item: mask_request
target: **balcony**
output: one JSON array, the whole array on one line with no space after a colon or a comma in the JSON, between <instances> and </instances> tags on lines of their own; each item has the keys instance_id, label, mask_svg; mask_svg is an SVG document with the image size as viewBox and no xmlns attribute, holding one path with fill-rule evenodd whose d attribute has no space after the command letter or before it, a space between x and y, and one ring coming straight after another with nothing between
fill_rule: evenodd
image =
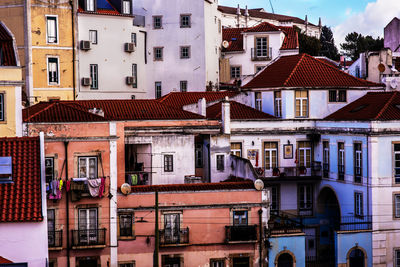
<instances>
[{"instance_id":1,"label":"balcony","mask_svg":"<svg viewBox=\"0 0 400 267\"><path fill-rule=\"evenodd\" d=\"M311 166L307 167L301 166L279 167L271 168L257 168L256 170L259 176L266 178L278 178L290 180L290 178L294 178L298 179L300 177L311 178L316 179L321 179L322 173L321 162L312 162Z\"/></svg>"},{"instance_id":2,"label":"balcony","mask_svg":"<svg viewBox=\"0 0 400 267\"><path fill-rule=\"evenodd\" d=\"M279 212L272 214L268 223L268 228L270 236L271 235L284 235L291 234L302 233L303 231L304 226L296 220L296 216L295 218L294 215L280 211Z\"/></svg>"},{"instance_id":3,"label":"balcony","mask_svg":"<svg viewBox=\"0 0 400 267\"><path fill-rule=\"evenodd\" d=\"M251 48L251 60L254 61L264 61L271 60L272 58L272 47L268 47L270 48L262 49Z\"/></svg>"},{"instance_id":4,"label":"balcony","mask_svg":"<svg viewBox=\"0 0 400 267\"><path fill-rule=\"evenodd\" d=\"M368 215L370 216L345 216L341 217L341 218L338 229L341 231L354 231L371 230L372 228L372 216Z\"/></svg>"},{"instance_id":5,"label":"balcony","mask_svg":"<svg viewBox=\"0 0 400 267\"><path fill-rule=\"evenodd\" d=\"M236 226L225 226L226 234L226 242L244 242L257 241L257 234L256 225L240 225Z\"/></svg>"},{"instance_id":6,"label":"balcony","mask_svg":"<svg viewBox=\"0 0 400 267\"><path fill-rule=\"evenodd\" d=\"M184 245L189 243L189 229L187 226L186 228L182 228L175 232L170 231L172 230L167 229L163 229L159 230L160 245L162 246L177 245Z\"/></svg>"},{"instance_id":7,"label":"balcony","mask_svg":"<svg viewBox=\"0 0 400 267\"><path fill-rule=\"evenodd\" d=\"M104 229L94 229L76 230L72 230L72 246L74 249L95 248L104 248L105 246L106 234L106 229L102 228Z\"/></svg>"},{"instance_id":8,"label":"balcony","mask_svg":"<svg viewBox=\"0 0 400 267\"><path fill-rule=\"evenodd\" d=\"M48 231L48 247L50 250L55 249L61 249L62 247L62 230L57 230L59 231Z\"/></svg>"}]
</instances>

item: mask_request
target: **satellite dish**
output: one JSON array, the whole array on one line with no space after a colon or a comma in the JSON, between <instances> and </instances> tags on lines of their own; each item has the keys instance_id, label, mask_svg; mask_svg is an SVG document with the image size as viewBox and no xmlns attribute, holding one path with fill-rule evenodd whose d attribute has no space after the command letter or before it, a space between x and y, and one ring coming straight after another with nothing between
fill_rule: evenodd
<instances>
[{"instance_id":1,"label":"satellite dish","mask_svg":"<svg viewBox=\"0 0 400 267\"><path fill-rule=\"evenodd\" d=\"M396 89L397 85L397 81L394 79L393 79L390 81L390 85L392 89Z\"/></svg>"},{"instance_id":2,"label":"satellite dish","mask_svg":"<svg viewBox=\"0 0 400 267\"><path fill-rule=\"evenodd\" d=\"M254 185L256 189L256 190L260 191L264 189L264 184L262 180L260 179L258 179L254 181Z\"/></svg>"},{"instance_id":3,"label":"satellite dish","mask_svg":"<svg viewBox=\"0 0 400 267\"><path fill-rule=\"evenodd\" d=\"M386 81L386 77L382 77L381 82L382 83L384 83L385 85Z\"/></svg>"},{"instance_id":4,"label":"satellite dish","mask_svg":"<svg viewBox=\"0 0 400 267\"><path fill-rule=\"evenodd\" d=\"M222 45L225 49L229 47L229 42L226 40L225 39L222 43Z\"/></svg>"},{"instance_id":5,"label":"satellite dish","mask_svg":"<svg viewBox=\"0 0 400 267\"><path fill-rule=\"evenodd\" d=\"M379 73L380 72L384 72L386 68L385 67L381 62L378 66Z\"/></svg>"},{"instance_id":6,"label":"satellite dish","mask_svg":"<svg viewBox=\"0 0 400 267\"><path fill-rule=\"evenodd\" d=\"M131 186L127 183L123 183L125 184L122 184L120 189L121 189L122 194L127 195L131 193Z\"/></svg>"}]
</instances>

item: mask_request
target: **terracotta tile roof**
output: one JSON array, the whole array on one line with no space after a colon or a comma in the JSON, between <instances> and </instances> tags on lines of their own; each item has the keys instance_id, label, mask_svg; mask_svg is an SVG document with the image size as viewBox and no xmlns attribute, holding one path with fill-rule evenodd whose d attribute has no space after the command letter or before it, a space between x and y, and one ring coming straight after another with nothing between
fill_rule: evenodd
<instances>
[{"instance_id":1,"label":"terracotta tile roof","mask_svg":"<svg viewBox=\"0 0 400 267\"><path fill-rule=\"evenodd\" d=\"M384 85L371 82L357 78L342 71L330 65L307 54L297 54L299 55L282 56L255 76L250 82L243 86L243 88L290 88L294 87L323 88L352 88L375 87L383 87Z\"/></svg>"},{"instance_id":2,"label":"terracotta tile roof","mask_svg":"<svg viewBox=\"0 0 400 267\"><path fill-rule=\"evenodd\" d=\"M14 46L13 39L8 30L1 22L0 24L0 48L2 52L3 60L3 66L17 66L17 59L16 61Z\"/></svg>"},{"instance_id":3,"label":"terracotta tile roof","mask_svg":"<svg viewBox=\"0 0 400 267\"><path fill-rule=\"evenodd\" d=\"M267 119L271 119L275 118L275 117L271 115L255 109L246 105L239 103L235 101L230 101L230 112L231 120L254 120ZM222 102L219 102L207 108L207 113L206 117L210 119L221 119L222 109Z\"/></svg>"},{"instance_id":4,"label":"terracotta tile roof","mask_svg":"<svg viewBox=\"0 0 400 267\"><path fill-rule=\"evenodd\" d=\"M155 100L81 100L77 101L59 101L41 102L33 106L23 110L23 116L24 122L81 122L98 121L121 120L173 120L196 119L205 119L200 115L165 105ZM88 110L95 108L100 109L104 112L104 117L93 114Z\"/></svg>"},{"instance_id":5,"label":"terracotta tile roof","mask_svg":"<svg viewBox=\"0 0 400 267\"><path fill-rule=\"evenodd\" d=\"M13 262L5 258L0 256L0 264L13 263Z\"/></svg>"},{"instance_id":6,"label":"terracotta tile roof","mask_svg":"<svg viewBox=\"0 0 400 267\"><path fill-rule=\"evenodd\" d=\"M316 58L337 68L338 68L340 63L340 62L333 60L324 56L316 56L318 57L314 57Z\"/></svg>"},{"instance_id":7,"label":"terracotta tile roof","mask_svg":"<svg viewBox=\"0 0 400 267\"><path fill-rule=\"evenodd\" d=\"M236 96L239 93L235 92L223 91L216 92L173 92L166 95L157 100L161 103L173 107L182 109L181 108L186 105L197 103L201 98L205 98L207 102L211 102L223 99L227 96L232 97Z\"/></svg>"},{"instance_id":8,"label":"terracotta tile roof","mask_svg":"<svg viewBox=\"0 0 400 267\"><path fill-rule=\"evenodd\" d=\"M147 186L149 185L137 186L132 186L132 193L139 192L153 192L157 191L160 192L183 191L210 191L227 190L254 189L254 185L253 181L247 180L248 181L236 182L231 182L209 183L187 184L175 184L155 185Z\"/></svg>"},{"instance_id":9,"label":"terracotta tile roof","mask_svg":"<svg viewBox=\"0 0 400 267\"><path fill-rule=\"evenodd\" d=\"M258 8L254 9L248 9L248 10L250 17L260 18L265 19L273 20L281 22L293 21L291 22L299 24L304 24L305 22L304 20L299 18L290 16L277 14L269 13L264 11L263 12L261 8ZM222 5L218 6L218 10L223 13L229 14L236 15L237 9L236 7L220 6ZM242 15L244 16L245 13L245 9L240 9ZM316 26L314 24L310 23L309 24L309 25Z\"/></svg>"},{"instance_id":10,"label":"terracotta tile roof","mask_svg":"<svg viewBox=\"0 0 400 267\"><path fill-rule=\"evenodd\" d=\"M280 29L285 33L285 37L281 47L280 50L287 50L298 49L299 47L298 34L296 30L292 27L287 27L279 26Z\"/></svg>"},{"instance_id":11,"label":"terracotta tile roof","mask_svg":"<svg viewBox=\"0 0 400 267\"><path fill-rule=\"evenodd\" d=\"M243 32L267 32L280 31L280 29L276 26L270 23L266 22L263 22L253 27L245 29Z\"/></svg>"},{"instance_id":12,"label":"terracotta tile roof","mask_svg":"<svg viewBox=\"0 0 400 267\"><path fill-rule=\"evenodd\" d=\"M229 44L228 48L223 48L223 52L232 52L243 51L243 33L242 35L243 30L248 29L246 28L223 28L222 33L222 39L227 41L230 43Z\"/></svg>"},{"instance_id":13,"label":"terracotta tile roof","mask_svg":"<svg viewBox=\"0 0 400 267\"><path fill-rule=\"evenodd\" d=\"M327 120L372 120L384 120L400 120L400 92L397 91L393 92L370 92L339 110L333 113L325 118Z\"/></svg>"},{"instance_id":14,"label":"terracotta tile roof","mask_svg":"<svg viewBox=\"0 0 400 267\"><path fill-rule=\"evenodd\" d=\"M6 183L0 184L0 222L35 222L43 220L42 213L41 184L40 161L40 143L39 138L27 137L20 138L0 138L0 157L12 156L12 175L13 183Z\"/></svg>"}]
</instances>

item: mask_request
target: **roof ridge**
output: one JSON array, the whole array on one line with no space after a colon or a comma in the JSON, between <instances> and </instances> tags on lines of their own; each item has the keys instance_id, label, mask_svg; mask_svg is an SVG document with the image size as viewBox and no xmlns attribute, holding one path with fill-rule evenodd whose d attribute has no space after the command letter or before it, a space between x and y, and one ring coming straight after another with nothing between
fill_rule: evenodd
<instances>
[{"instance_id":1,"label":"roof ridge","mask_svg":"<svg viewBox=\"0 0 400 267\"><path fill-rule=\"evenodd\" d=\"M111 120L111 118L101 116L91 112L87 109L90 109L83 106L82 106L78 103L71 102L69 103L64 103L58 102L61 104L66 107L71 108L79 112L83 112L89 114L91 116L93 116L98 117L102 119L106 119ZM73 105L70 104L75 104L81 108L83 109L79 109Z\"/></svg>"},{"instance_id":2,"label":"roof ridge","mask_svg":"<svg viewBox=\"0 0 400 267\"><path fill-rule=\"evenodd\" d=\"M296 65L291 72L288 77L284 82L283 84L285 87L294 74L295 70L296 71L300 64L303 60L304 59L306 54L304 52L303 54L302 52L301 57L298 61Z\"/></svg>"},{"instance_id":3,"label":"roof ridge","mask_svg":"<svg viewBox=\"0 0 400 267\"><path fill-rule=\"evenodd\" d=\"M374 119L378 119L389 106L392 102L395 97L397 96L398 92L396 91L394 92L393 93L393 94L389 99L387 102L380 111L374 118Z\"/></svg>"},{"instance_id":4,"label":"roof ridge","mask_svg":"<svg viewBox=\"0 0 400 267\"><path fill-rule=\"evenodd\" d=\"M55 105L55 103L59 102L57 101L55 101L52 103L49 102L49 105L35 113L30 116L27 117L26 120L27 121L29 122L29 120L41 113L47 110L51 107ZM29 109L31 108L28 108L27 111L28 115L29 113ZM32 105L31 107L33 107Z\"/></svg>"}]
</instances>

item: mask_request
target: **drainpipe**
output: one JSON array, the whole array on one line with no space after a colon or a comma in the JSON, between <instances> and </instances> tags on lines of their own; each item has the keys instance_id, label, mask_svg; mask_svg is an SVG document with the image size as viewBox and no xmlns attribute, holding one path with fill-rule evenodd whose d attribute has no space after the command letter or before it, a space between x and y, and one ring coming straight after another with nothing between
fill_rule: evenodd
<instances>
[{"instance_id":1,"label":"drainpipe","mask_svg":"<svg viewBox=\"0 0 400 267\"><path fill-rule=\"evenodd\" d=\"M70 267L70 246L69 227L69 193L70 192L66 191L66 228L67 235L66 233L67 241L67 267ZM67 183L68 179L68 141L64 141L65 155L65 179Z\"/></svg>"},{"instance_id":2,"label":"drainpipe","mask_svg":"<svg viewBox=\"0 0 400 267\"><path fill-rule=\"evenodd\" d=\"M369 136L368 134L366 135L367 139L367 218L369 217L370 213L369 196L370 198L369 189L369 181L370 183L369 174ZM371 227L372 225L372 217L371 219Z\"/></svg>"},{"instance_id":3,"label":"drainpipe","mask_svg":"<svg viewBox=\"0 0 400 267\"><path fill-rule=\"evenodd\" d=\"M258 212L259 216L259 267L262 267L263 263L262 258L262 240L262 215L263 211L261 207Z\"/></svg>"},{"instance_id":4,"label":"drainpipe","mask_svg":"<svg viewBox=\"0 0 400 267\"><path fill-rule=\"evenodd\" d=\"M76 70L75 63L75 22L75 18L74 14L75 12L73 0L70 0L69 3L71 7L71 15L72 33L72 53L73 61L72 59L73 67L73 100L76 100L76 83L75 78L76 80L76 73L75 75Z\"/></svg>"},{"instance_id":5,"label":"drainpipe","mask_svg":"<svg viewBox=\"0 0 400 267\"><path fill-rule=\"evenodd\" d=\"M158 212L158 192L156 188L155 193L155 246L153 260L153 267L158 267L159 265L159 228L158 221L159 217Z\"/></svg>"}]
</instances>

